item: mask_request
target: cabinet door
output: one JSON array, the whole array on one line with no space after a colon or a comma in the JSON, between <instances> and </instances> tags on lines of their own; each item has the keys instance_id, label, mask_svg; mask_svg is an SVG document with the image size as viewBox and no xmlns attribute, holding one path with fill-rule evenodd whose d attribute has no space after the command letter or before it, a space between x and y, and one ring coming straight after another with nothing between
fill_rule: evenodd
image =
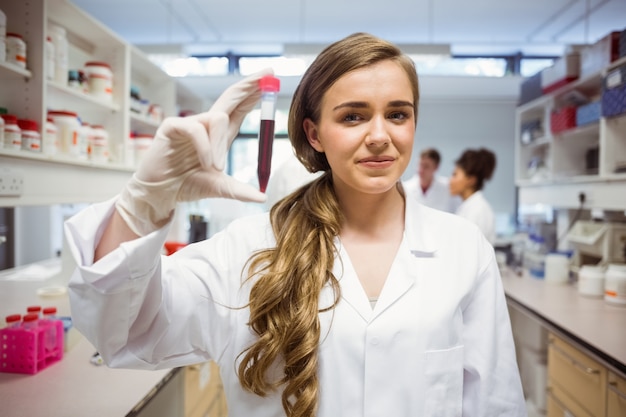
<instances>
[{"instance_id":1,"label":"cabinet door","mask_svg":"<svg viewBox=\"0 0 626 417\"><path fill-rule=\"evenodd\" d=\"M550 335L548 354L548 374L551 386L562 391L582 408L592 415L597 416L605 416L606 411L607 373L606 368L575 347L554 335Z\"/></svg>"},{"instance_id":2,"label":"cabinet door","mask_svg":"<svg viewBox=\"0 0 626 417\"><path fill-rule=\"evenodd\" d=\"M626 416L626 379L618 376L612 373L609 373L608 381L607 406L607 417L621 417Z\"/></svg>"},{"instance_id":3,"label":"cabinet door","mask_svg":"<svg viewBox=\"0 0 626 417\"><path fill-rule=\"evenodd\" d=\"M558 387L551 384L550 388L548 389L547 404L547 413L546 417L595 417L591 414L590 414L581 407L561 390Z\"/></svg>"}]
</instances>

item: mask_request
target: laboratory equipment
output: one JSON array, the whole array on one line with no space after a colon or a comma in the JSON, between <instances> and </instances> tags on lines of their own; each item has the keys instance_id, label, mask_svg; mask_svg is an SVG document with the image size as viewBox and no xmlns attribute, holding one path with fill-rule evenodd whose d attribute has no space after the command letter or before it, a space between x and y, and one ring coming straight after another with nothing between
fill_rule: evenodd
<instances>
[{"instance_id":1,"label":"laboratory equipment","mask_svg":"<svg viewBox=\"0 0 626 417\"><path fill-rule=\"evenodd\" d=\"M280 88L280 80L272 75L261 77L259 84L262 93L261 100L261 111L259 137L259 145L257 173L259 182L260 191L265 193L271 171L272 146L274 137L276 104L277 100L277 94Z\"/></svg>"},{"instance_id":2,"label":"laboratory equipment","mask_svg":"<svg viewBox=\"0 0 626 417\"><path fill-rule=\"evenodd\" d=\"M577 265L594 264L622 263L626 262L626 224L614 222L606 222L579 220L574 225L567 235L567 240L577 252Z\"/></svg>"}]
</instances>

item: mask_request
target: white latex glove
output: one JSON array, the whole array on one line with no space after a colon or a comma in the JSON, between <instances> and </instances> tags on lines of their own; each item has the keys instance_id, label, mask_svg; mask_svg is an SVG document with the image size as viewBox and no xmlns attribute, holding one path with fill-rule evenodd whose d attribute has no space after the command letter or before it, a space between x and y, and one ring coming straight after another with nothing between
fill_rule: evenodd
<instances>
[{"instance_id":1,"label":"white latex glove","mask_svg":"<svg viewBox=\"0 0 626 417\"><path fill-rule=\"evenodd\" d=\"M153 143L133 176L118 198L115 207L131 229L139 236L143 236L166 225L171 218L177 202L192 201L210 197L222 197L244 201L265 202L265 195L250 185L239 182L223 172L229 147L236 136L244 118L254 107L262 95L257 82L262 77L272 73L271 68L252 75L234 84L224 91L208 112L183 118L166 118L157 130Z\"/></svg>"}]
</instances>

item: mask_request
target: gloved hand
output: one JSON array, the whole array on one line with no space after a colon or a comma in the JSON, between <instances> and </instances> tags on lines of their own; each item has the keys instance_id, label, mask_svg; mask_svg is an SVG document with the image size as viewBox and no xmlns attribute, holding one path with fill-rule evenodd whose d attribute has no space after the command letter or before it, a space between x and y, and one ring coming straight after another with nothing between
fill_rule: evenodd
<instances>
[{"instance_id":1,"label":"gloved hand","mask_svg":"<svg viewBox=\"0 0 626 417\"><path fill-rule=\"evenodd\" d=\"M184 118L166 118L157 131L153 143L133 176L121 193L116 203L116 209L132 230L139 236L143 236L166 225L171 218L177 202L190 201L211 197L219 197L258 202L265 202L265 195L250 185L239 182L223 172L229 147L236 136L245 115L251 111L262 95L258 85L259 78L272 73L272 69L267 69L252 75L234 84L225 90L208 112Z\"/></svg>"}]
</instances>

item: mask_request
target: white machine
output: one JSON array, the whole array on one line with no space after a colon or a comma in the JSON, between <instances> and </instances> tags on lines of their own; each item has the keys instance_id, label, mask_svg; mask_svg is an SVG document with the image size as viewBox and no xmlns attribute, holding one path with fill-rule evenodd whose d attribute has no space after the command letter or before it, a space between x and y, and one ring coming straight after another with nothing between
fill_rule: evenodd
<instances>
[{"instance_id":1,"label":"white machine","mask_svg":"<svg viewBox=\"0 0 626 417\"><path fill-rule=\"evenodd\" d=\"M626 224L622 223L600 222L592 221L578 220L567 235L567 239L578 254L578 265L593 264L626 263Z\"/></svg>"}]
</instances>

